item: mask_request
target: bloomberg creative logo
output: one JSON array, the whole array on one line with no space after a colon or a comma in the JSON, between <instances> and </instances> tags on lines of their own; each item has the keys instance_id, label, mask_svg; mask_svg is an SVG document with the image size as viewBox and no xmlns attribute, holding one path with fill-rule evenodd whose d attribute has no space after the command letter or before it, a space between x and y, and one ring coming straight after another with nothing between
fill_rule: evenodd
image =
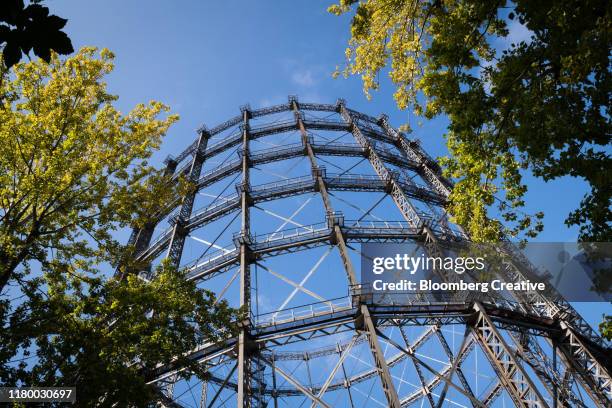
<instances>
[{"instance_id":1,"label":"bloomberg creative logo","mask_svg":"<svg viewBox=\"0 0 612 408\"><path fill-rule=\"evenodd\" d=\"M429 257L422 254L416 257L405 254L397 254L393 257L374 257L372 261L372 272L377 275L381 275L386 271L392 271L401 276L404 272L414 276L418 271L429 272L433 271L442 272L453 272L458 275L471 271L485 271L485 257L464 257L460 256L452 257ZM401 279L389 282L382 279L375 279L371 286L376 291L445 291L449 292L465 291L487 293L490 288L495 291L542 291L546 288L543 282L533 282L526 280L510 283L504 282L499 279L494 279L489 282L485 281L448 281L438 282L432 279L420 279L416 281L405 279Z\"/></svg>"},{"instance_id":2,"label":"bloomberg creative logo","mask_svg":"<svg viewBox=\"0 0 612 408\"><path fill-rule=\"evenodd\" d=\"M611 297L605 278L611 276L612 245L608 244L588 247L583 244L551 243L529 243L522 251L523 256L517 262L515 254L508 255L503 244L460 244L452 243L446 246L438 246L434 253L423 242L399 243L365 243L361 245L361 280L360 291L376 301L389 301L395 304L416 299L420 301L439 301L450 296L455 299L489 300L493 298L514 301L522 301L526 298L517 292L541 293L558 292L571 301L610 301ZM539 299L531 295L528 299Z\"/></svg>"}]
</instances>

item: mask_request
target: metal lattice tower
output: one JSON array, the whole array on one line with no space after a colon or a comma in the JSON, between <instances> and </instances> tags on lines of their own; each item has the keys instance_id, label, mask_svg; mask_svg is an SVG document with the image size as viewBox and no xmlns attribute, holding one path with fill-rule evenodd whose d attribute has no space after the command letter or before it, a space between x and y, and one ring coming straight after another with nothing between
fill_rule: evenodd
<instances>
[{"instance_id":1,"label":"metal lattice tower","mask_svg":"<svg viewBox=\"0 0 612 408\"><path fill-rule=\"evenodd\" d=\"M132 233L130 239L139 260L152 265L167 257L191 279L250 312L238 336L217 344L204 343L189 355L208 369L208 380L177 381L177 366L161 366L148 381L159 386L162 406L345 406L349 407L380 406L518 406L523 407L612 406L612 383L608 346L560 295L529 294L508 302L435 301L423 299L399 306L372 304L361 290L356 268L359 260L359 243L420 241L434 254L441 242L470 239L447 219L443 208L453 185L443 177L437 163L415 142L393 128L384 114L376 118L348 108L342 99L335 104L302 103L290 96L287 103L255 110L245 105L237 116L211 129L202 127L195 142L176 157L166 160L167 174L185 175L198 185L198 190L176 202L158 221ZM528 263L515 251L516 263L505 269L506 279L520 280L530 275Z\"/></svg>"}]
</instances>

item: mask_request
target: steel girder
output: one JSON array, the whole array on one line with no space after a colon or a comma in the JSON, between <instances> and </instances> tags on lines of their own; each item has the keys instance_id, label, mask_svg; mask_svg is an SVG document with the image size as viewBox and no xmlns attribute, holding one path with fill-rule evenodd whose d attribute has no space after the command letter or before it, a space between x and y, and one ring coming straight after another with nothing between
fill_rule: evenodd
<instances>
[{"instance_id":1,"label":"steel girder","mask_svg":"<svg viewBox=\"0 0 612 408\"><path fill-rule=\"evenodd\" d=\"M339 107L341 116L345 119L357 141L368 153L368 158L381 180L387 183L389 187L391 195L402 213L411 226L417 228L422 228L424 223L419 213L408 199L405 194L402 188L391 172L387 168L374 148L372 148L370 141L364 136L359 127L355 122L350 111L349 113L342 101Z\"/></svg>"},{"instance_id":2,"label":"steel girder","mask_svg":"<svg viewBox=\"0 0 612 408\"><path fill-rule=\"evenodd\" d=\"M430 184L438 193L446 197L449 196L453 186L451 181L442 176L440 167L433 159L422 150L417 142L410 141L399 132L398 132L389 124L387 115L381 115L379 122L382 127L389 133L395 144L399 146L407 158L419 164L419 172Z\"/></svg>"},{"instance_id":3,"label":"steel girder","mask_svg":"<svg viewBox=\"0 0 612 408\"><path fill-rule=\"evenodd\" d=\"M558 338L558 346L564 355L567 362L573 364L580 377L581 381L593 399L602 407L612 403L612 380L611 369L600 362L603 357L595 358L589 343L594 343L596 351L603 344L601 339L593 330L569 304L556 293L550 293L549 298L541 298L541 295L535 295L528 299L523 299L527 305L535 305L540 304L540 310L552 317L562 318L566 326L565 335ZM442 176L440 168L435 161L424 152L417 143L409 141L405 137L390 126L386 115L381 115L379 123L386 131L393 135L397 145L401 148L407 158L420 164L420 173L439 194L447 198L453 186L452 182ZM520 267L525 268L529 274L529 263L512 244L508 244L508 249L516 263L508 265L508 276L515 280L519 280L525 276L525 270L521 271ZM551 381L552 377L543 375L546 369L542 364L542 360L532 359L531 363L536 366L536 372L545 383ZM571 327L578 330L579 335L574 334ZM554 381L553 387L558 388L558 381Z\"/></svg>"},{"instance_id":4,"label":"steel girder","mask_svg":"<svg viewBox=\"0 0 612 408\"><path fill-rule=\"evenodd\" d=\"M241 304L249 306L249 265L258 259L322 245L336 245L340 251L350 286L357 284L348 254L347 242L421 240L434 252L439 239L467 239L466 234L437 225L433 217L412 205L411 199L417 199L431 206L444 206L453 184L444 178L438 165L419 145L391 127L385 114L377 118L347 108L341 99L334 105L300 103L292 96L288 103L255 110L245 107L241 114L209 130L203 127L197 140L178 156L167 160L167 170L175 180L181 175L189 178L201 189L239 172L244 176L236 194L221 198L208 208L192 213L193 198L189 196L174 204L180 206L177 214L170 217L171 226L151 242L153 225L134 231L130 239L141 261L151 260L167 248L169 257L178 264L184 238L190 231L240 209L242 229L233 247L215 254L190 267L190 279L208 278L233 266L240 265ZM608 406L612 386L606 345L568 304L553 293L543 298L518 299L519 304L500 303L484 305L415 303L404 307L386 307L368 304L359 294L349 306L332 307L327 313L314 313L303 319L250 319L244 323L241 336L216 345L206 345L192 353L196 361L220 363L230 357L237 360L238 381L211 376L210 382L237 391L239 405L264 404L263 395L273 396L275 405L281 395L305 395L314 403L325 406L324 393L344 387L351 394L351 385L375 376L380 376L388 406L404 406L424 397L434 406L443 404L447 388L457 386L448 379L455 374L461 383L459 390L476 406L492 403L504 388L518 406L547 406L540 391L545 391L562 404L581 404L571 393L559 390L573 374L598 405ZM279 237L251 236L249 229L249 208L256 203L311 192L319 192L329 215L333 212L327 190L388 192L406 219L406 225L352 225L337 223L332 216L320 227ZM364 331L376 366L359 374L344 377L344 381L332 381L332 376L319 387L306 387L277 365L280 355L264 351L275 347L347 331ZM462 324L472 328L472 337L466 339L466 349L455 356L439 331L437 337L450 363L427 381L422 374L429 367L402 352L386 359L380 348L380 328L417 325L443 326L449 324ZM303 156L308 157L314 170L312 176L283 182L252 186L248 176L250 167ZM475 399L460 365L475 344L479 344L500 376L500 381L492 385L480 401ZM368 159L378 176L374 178L355 175L331 175L317 164L315 155L363 157ZM389 368L406 358L414 360L423 390L399 399ZM255 151L249 150L249 141L280 133L293 131L301 133L302 143ZM559 351L566 370L562 378L533 341L534 336L544 336ZM316 142L308 133L308 129L352 133L358 144ZM200 175L203 161L239 146L239 158ZM263 382L264 365L270 368L276 382L276 374L288 380L293 386L267 388ZM251 124L248 119L292 111L294 118L269 124ZM428 183L426 187L417 186L409 180L402 180L388 165L419 174ZM506 271L510 280L529 276L529 267L520 260ZM304 111L339 113L341 120L305 117ZM170 382L177 368L161 367L158 377ZM529 365L543 385L535 386L522 363ZM436 403L430 390L443 383L444 391ZM344 370L343 360L334 366L334 374ZM218 143L207 143L215 135L225 135ZM514 346L506 341L501 331L508 332ZM399 154L390 151L388 146L396 148ZM339 357L346 350L339 346Z\"/></svg>"},{"instance_id":5,"label":"steel girder","mask_svg":"<svg viewBox=\"0 0 612 408\"><path fill-rule=\"evenodd\" d=\"M317 191L319 187L315 179L311 177L302 177L278 182L250 187L250 197L253 204ZM220 198L213 204L201 210L197 210L181 224L184 232L188 233L191 231L241 208L240 203L240 192ZM375 178L361 175L344 175L340 176L331 174L323 178L329 190L367 192L385 192L388 188L387 184ZM137 253L137 258L141 260L152 259L161 253L168 244L176 227L170 227L157 236L149 246ZM406 195L421 201L437 204L443 203L444 199L438 195L418 186L405 184L400 181L397 185L402 186ZM172 216L170 220L175 221L176 216ZM241 183L236 189L241 189Z\"/></svg>"},{"instance_id":6,"label":"steel girder","mask_svg":"<svg viewBox=\"0 0 612 408\"><path fill-rule=\"evenodd\" d=\"M250 344L249 321L241 323L240 332L238 336L237 351L238 386L237 393L237 407L250 407L253 395L252 372L253 365L252 356L252 348ZM241 235L247 237L250 233L250 179L249 144L251 137L249 126L250 111L244 108L243 112L242 139L242 179L240 195L241 221ZM240 271L239 296L239 306L246 310L252 310L250 305L251 299L250 274L251 252L245 240L238 243Z\"/></svg>"},{"instance_id":7,"label":"steel girder","mask_svg":"<svg viewBox=\"0 0 612 408\"><path fill-rule=\"evenodd\" d=\"M500 380L517 406L529 408L540 408L548 406L540 392L522 366L517 360L512 349L507 344L494 325L483 306L477 302L474 306L476 311L476 315L471 325L478 340L483 350L495 368L499 376Z\"/></svg>"},{"instance_id":8,"label":"steel girder","mask_svg":"<svg viewBox=\"0 0 612 408\"><path fill-rule=\"evenodd\" d=\"M369 313L367 305L361 305L361 318L363 327L377 368L378 368L385 396L390 407L396 408L400 407L399 399L395 390L384 355L380 346L375 330L375 326ZM325 209L328 215L332 215L335 213L328 196L327 189L327 183L323 176L323 172L319 171L319 167L312 149L309 143L307 132L299 111L297 100L294 99L292 103L302 136L303 142L306 146L308 156L317 179L318 188L324 203ZM342 230L334 218L334 222L330 225L333 229L335 243L339 250L346 274L349 285L353 286L358 284L354 269L348 251L344 235Z\"/></svg>"},{"instance_id":9,"label":"steel girder","mask_svg":"<svg viewBox=\"0 0 612 408\"><path fill-rule=\"evenodd\" d=\"M285 104L281 104L250 111L250 117L253 118L292 110L293 108L291 102ZM243 122L243 118L242 114L234 117L209 130L205 127L201 127L198 131L206 130L212 136L219 134ZM300 109L304 110L337 112L337 104L326 104L304 103L300 103ZM196 142L194 142L173 160L180 162L195 151ZM377 123L377 119L371 116L352 110L350 110L351 113L360 119L375 124Z\"/></svg>"},{"instance_id":10,"label":"steel girder","mask_svg":"<svg viewBox=\"0 0 612 408\"><path fill-rule=\"evenodd\" d=\"M172 231L169 235L169 240L167 257L170 261L171 265L178 268L182 254L185 238L187 234L184 228L184 224L191 214L195 199L196 191L192 191L183 197L181 201L180 209L178 214L174 221ZM193 157L193 159L189 167L188 176L189 181L194 182L199 178L202 166L205 159L205 153L209 136L203 129L200 133Z\"/></svg>"},{"instance_id":11,"label":"steel girder","mask_svg":"<svg viewBox=\"0 0 612 408\"><path fill-rule=\"evenodd\" d=\"M491 330L508 329L506 316L517 311L506 308L508 304L483 304L475 305L468 303L446 304L442 303L436 304L429 302L416 303L412 306L394 307L373 307L369 312L379 328L415 325L430 326L407 348L415 350L432 337L440 337L440 327L450 323L466 325L474 328L474 334L487 337L486 344L498 354L506 350L499 350L500 344L497 337L492 337ZM361 306L358 304L345 309L331 310L326 313L299 316L293 319L286 319L271 323L258 325L255 321L252 331L249 335L253 342L263 344L262 349L268 348L270 344L285 344L310 338L308 335L319 332L337 332L337 330L354 330L362 316ZM206 362L224 355L231 355L237 342L237 338L231 338L222 343L204 343L188 357L200 362ZM534 323L526 323L527 317L521 320L515 320L514 330L521 334L527 328L534 328L537 324L538 334L552 338L557 336L560 328L558 322L542 319L538 316L530 316ZM331 354L330 349L322 349L303 354L281 353L276 356L276 360L290 359L317 358ZM177 368L161 366L151 380L169 377ZM400 357L396 355L386 360L388 366L396 365ZM352 382L363 380L362 375L371 376L372 372L366 372L352 378ZM445 348L445 340L440 340L441 345ZM504 342L509 351L511 347ZM475 333L479 329L483 334Z\"/></svg>"}]
</instances>

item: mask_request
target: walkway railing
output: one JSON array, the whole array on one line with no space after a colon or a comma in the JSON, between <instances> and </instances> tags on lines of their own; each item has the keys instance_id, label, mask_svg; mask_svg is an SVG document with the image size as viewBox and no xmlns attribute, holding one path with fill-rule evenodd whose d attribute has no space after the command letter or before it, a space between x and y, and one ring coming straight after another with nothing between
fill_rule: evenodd
<instances>
[{"instance_id":1,"label":"walkway railing","mask_svg":"<svg viewBox=\"0 0 612 408\"><path fill-rule=\"evenodd\" d=\"M252 320L256 327L261 328L294 322L307 319L311 319L323 316L332 316L338 312L345 312L354 308L350 296L343 297L296 307L268 313L252 316Z\"/></svg>"}]
</instances>

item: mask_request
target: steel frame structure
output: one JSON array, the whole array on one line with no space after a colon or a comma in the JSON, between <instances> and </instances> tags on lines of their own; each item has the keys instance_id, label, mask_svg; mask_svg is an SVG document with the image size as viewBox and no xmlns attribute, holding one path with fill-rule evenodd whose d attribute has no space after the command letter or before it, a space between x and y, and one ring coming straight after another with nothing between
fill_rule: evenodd
<instances>
[{"instance_id":1,"label":"steel frame structure","mask_svg":"<svg viewBox=\"0 0 612 408\"><path fill-rule=\"evenodd\" d=\"M612 406L612 383L608 345L558 293L522 295L511 301L478 302L450 298L445 300L419 299L399 305L375 304L361 288L351 257L351 243L419 241L435 254L440 243L470 240L460 228L450 225L444 214L444 206L454 184L443 176L439 165L414 141L392 127L386 115L373 117L348 108L342 99L333 104L303 103L291 95L287 103L254 110L245 105L237 116L213 128L200 127L196 141L176 157L166 159L166 173L175 179L183 174L198 188L158 215L159 221L166 217L171 225L153 237L162 224L155 222L133 231L129 241L139 261L148 264L163 256L185 271L186 278L203 282L238 268L232 279L239 281L239 305L247 309L250 318L241 324L240 334L219 343L204 343L188 356L211 369L211 375L201 386L200 406L276 406L306 401L310 406L333 406L331 396L342 392L344 404L355 406L357 385L375 380L384 406L399 407L419 402L434 407L447 406L449 394L459 395L466 406L493 406L502 394L519 407ZM279 273L275 275L321 302L259 315L252 308L252 268L268 258L323 246L337 248L346 275L347 297L326 300ZM251 232L251 209L260 203L314 192L323 200L324 222L302 225L292 231L276 231L262 235ZM389 196L403 217L403 221L373 220L348 221L334 208L331 198L332 192L379 192ZM190 263L180 264L186 238L194 231L229 214L240 215L240 229L234 233L233 246L215 251ZM309 159L311 174L252 186L251 171L255 166L302 157ZM310 385L281 365L287 361L307 362L325 358L334 360L325 382ZM147 381L158 384L161 391L159 406L185 406L174 393L179 367L164 364ZM320 156L363 158L370 163L375 175L329 173L320 163ZM479 350L497 377L484 392L478 392L470 382L465 360ZM194 211L195 194L230 176L242 177L232 194L220 196L203 209ZM509 242L505 249L516 260L505 269L505 279L516 280L531 276L530 265ZM366 345L371 357L371 367L356 373L347 373L347 363L354 349ZM252 141L287 132L299 134L294 142L267 149L251 150ZM393 373L401 364L414 366L415 390L402 394L398 390L407 378ZM351 134L355 143L318 141L310 132L321 130ZM435 367L418 351L435 341L445 362ZM235 148L238 156L202 173L203 163ZM443 330L456 324L465 328L458 348L450 344ZM345 340L314 350L308 346L315 339L330 338L345 333ZM255 125L251 121L282 113L292 114L290 119ZM286 345L303 345L300 352L276 351ZM223 376L213 372L212 368L224 364L229 368ZM416 174L426 183L420 186L404 174ZM410 337L407 328L422 327L420 335ZM233 128L237 129L213 144L210 140ZM310 113L334 114L335 119L313 117ZM150 265L141 276L152 280ZM415 200L426 205L428 212L414 205ZM231 403L221 397L229 392Z\"/></svg>"}]
</instances>

